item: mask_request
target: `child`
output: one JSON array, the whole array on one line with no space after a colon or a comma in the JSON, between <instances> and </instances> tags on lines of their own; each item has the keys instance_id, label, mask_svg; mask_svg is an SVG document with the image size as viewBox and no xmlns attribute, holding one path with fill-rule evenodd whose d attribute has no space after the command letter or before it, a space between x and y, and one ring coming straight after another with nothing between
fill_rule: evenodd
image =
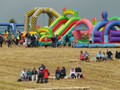
<instances>
[{"instance_id":1,"label":"child","mask_svg":"<svg viewBox=\"0 0 120 90\"><path fill-rule=\"evenodd\" d=\"M70 70L70 78L75 79L76 77L75 73L75 69L72 67Z\"/></svg>"},{"instance_id":2,"label":"child","mask_svg":"<svg viewBox=\"0 0 120 90\"><path fill-rule=\"evenodd\" d=\"M85 59L83 52L84 51L80 51L80 60L82 61L86 60Z\"/></svg>"}]
</instances>

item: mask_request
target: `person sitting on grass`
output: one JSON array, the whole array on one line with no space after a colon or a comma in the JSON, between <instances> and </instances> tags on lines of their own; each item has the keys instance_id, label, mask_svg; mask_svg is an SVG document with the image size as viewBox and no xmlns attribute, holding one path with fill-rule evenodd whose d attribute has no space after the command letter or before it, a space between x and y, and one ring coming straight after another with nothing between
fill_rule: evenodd
<instances>
[{"instance_id":1,"label":"person sitting on grass","mask_svg":"<svg viewBox=\"0 0 120 90\"><path fill-rule=\"evenodd\" d=\"M85 55L84 57L83 51L80 51L80 60L83 61L85 60Z\"/></svg>"},{"instance_id":2,"label":"person sitting on grass","mask_svg":"<svg viewBox=\"0 0 120 90\"><path fill-rule=\"evenodd\" d=\"M86 50L84 53L85 60L88 60L89 58L89 54Z\"/></svg>"},{"instance_id":3,"label":"person sitting on grass","mask_svg":"<svg viewBox=\"0 0 120 90\"><path fill-rule=\"evenodd\" d=\"M31 81L32 79L32 73L29 68L27 71L27 77L28 81Z\"/></svg>"},{"instance_id":4,"label":"person sitting on grass","mask_svg":"<svg viewBox=\"0 0 120 90\"><path fill-rule=\"evenodd\" d=\"M118 60L119 58L119 53L116 49L115 58L116 59Z\"/></svg>"},{"instance_id":5,"label":"person sitting on grass","mask_svg":"<svg viewBox=\"0 0 120 90\"><path fill-rule=\"evenodd\" d=\"M102 54L100 50L97 54L97 58L96 56L97 61L101 61L102 59Z\"/></svg>"},{"instance_id":6,"label":"person sitting on grass","mask_svg":"<svg viewBox=\"0 0 120 90\"><path fill-rule=\"evenodd\" d=\"M112 60L112 57L113 53L109 50L107 49L106 55L107 53L107 58L108 60Z\"/></svg>"},{"instance_id":7,"label":"person sitting on grass","mask_svg":"<svg viewBox=\"0 0 120 90\"><path fill-rule=\"evenodd\" d=\"M101 58L104 62L107 58L105 52L104 51L101 57L103 58Z\"/></svg>"},{"instance_id":8,"label":"person sitting on grass","mask_svg":"<svg viewBox=\"0 0 120 90\"><path fill-rule=\"evenodd\" d=\"M59 67L58 66L55 72L55 76L58 81L61 77L61 71Z\"/></svg>"},{"instance_id":9,"label":"person sitting on grass","mask_svg":"<svg viewBox=\"0 0 120 90\"><path fill-rule=\"evenodd\" d=\"M65 78L66 74L66 70L65 67L62 67L61 72L61 79Z\"/></svg>"},{"instance_id":10,"label":"person sitting on grass","mask_svg":"<svg viewBox=\"0 0 120 90\"><path fill-rule=\"evenodd\" d=\"M120 50L118 54L118 59L120 59Z\"/></svg>"},{"instance_id":11,"label":"person sitting on grass","mask_svg":"<svg viewBox=\"0 0 120 90\"><path fill-rule=\"evenodd\" d=\"M27 79L27 72L25 68L24 68L21 73L20 77L21 81L26 81Z\"/></svg>"},{"instance_id":12,"label":"person sitting on grass","mask_svg":"<svg viewBox=\"0 0 120 90\"><path fill-rule=\"evenodd\" d=\"M71 79L75 79L76 77L75 73L75 69L72 67L70 70L70 77Z\"/></svg>"},{"instance_id":13,"label":"person sitting on grass","mask_svg":"<svg viewBox=\"0 0 120 90\"><path fill-rule=\"evenodd\" d=\"M82 70L78 65L75 69L76 80L78 78L82 78Z\"/></svg>"},{"instance_id":14,"label":"person sitting on grass","mask_svg":"<svg viewBox=\"0 0 120 90\"><path fill-rule=\"evenodd\" d=\"M36 69L37 68L33 68L32 73L32 81L35 81L33 80L37 81L38 73Z\"/></svg>"}]
</instances>

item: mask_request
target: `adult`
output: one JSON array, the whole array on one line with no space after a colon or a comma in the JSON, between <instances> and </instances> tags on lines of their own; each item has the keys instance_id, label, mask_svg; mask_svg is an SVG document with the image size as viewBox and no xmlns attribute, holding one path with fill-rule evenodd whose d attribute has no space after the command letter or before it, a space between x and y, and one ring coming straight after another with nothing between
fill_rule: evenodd
<instances>
[{"instance_id":1,"label":"adult","mask_svg":"<svg viewBox=\"0 0 120 90\"><path fill-rule=\"evenodd\" d=\"M75 45L74 39L73 34L70 39L72 49Z\"/></svg>"},{"instance_id":2,"label":"adult","mask_svg":"<svg viewBox=\"0 0 120 90\"><path fill-rule=\"evenodd\" d=\"M2 35L0 33L0 47L2 47L3 41L4 41Z\"/></svg>"},{"instance_id":3,"label":"adult","mask_svg":"<svg viewBox=\"0 0 120 90\"><path fill-rule=\"evenodd\" d=\"M35 43L36 39L34 35L34 33L31 37L31 47L35 47Z\"/></svg>"},{"instance_id":4,"label":"adult","mask_svg":"<svg viewBox=\"0 0 120 90\"><path fill-rule=\"evenodd\" d=\"M67 34L65 38L66 45L68 48L69 42L69 38Z\"/></svg>"},{"instance_id":5,"label":"adult","mask_svg":"<svg viewBox=\"0 0 120 90\"><path fill-rule=\"evenodd\" d=\"M37 81L38 79L38 73L36 69L37 68L33 68L32 73L32 81L35 81L33 80Z\"/></svg>"},{"instance_id":6,"label":"adult","mask_svg":"<svg viewBox=\"0 0 120 90\"><path fill-rule=\"evenodd\" d=\"M37 83L40 83L38 82L43 83L43 78L44 76L43 71L44 69L43 68L39 68L38 77Z\"/></svg>"},{"instance_id":7,"label":"adult","mask_svg":"<svg viewBox=\"0 0 120 90\"><path fill-rule=\"evenodd\" d=\"M58 35L56 35L55 38L55 47L58 47Z\"/></svg>"},{"instance_id":8,"label":"adult","mask_svg":"<svg viewBox=\"0 0 120 90\"><path fill-rule=\"evenodd\" d=\"M84 53L85 60L88 60L89 58L89 54L86 50Z\"/></svg>"},{"instance_id":9,"label":"adult","mask_svg":"<svg viewBox=\"0 0 120 90\"><path fill-rule=\"evenodd\" d=\"M55 35L53 35L53 37L51 39L52 43L52 47L55 47Z\"/></svg>"},{"instance_id":10,"label":"adult","mask_svg":"<svg viewBox=\"0 0 120 90\"><path fill-rule=\"evenodd\" d=\"M80 67L78 65L75 69L76 80L78 78L82 78L82 71Z\"/></svg>"},{"instance_id":11,"label":"adult","mask_svg":"<svg viewBox=\"0 0 120 90\"><path fill-rule=\"evenodd\" d=\"M25 68L24 68L21 73L20 77L22 81L28 80L27 79L27 72Z\"/></svg>"},{"instance_id":12,"label":"adult","mask_svg":"<svg viewBox=\"0 0 120 90\"><path fill-rule=\"evenodd\" d=\"M27 36L28 40L27 43L27 47L31 47L31 37L29 33Z\"/></svg>"},{"instance_id":13,"label":"adult","mask_svg":"<svg viewBox=\"0 0 120 90\"><path fill-rule=\"evenodd\" d=\"M66 74L66 70L65 67L62 67L61 72L61 79L65 78Z\"/></svg>"},{"instance_id":14,"label":"adult","mask_svg":"<svg viewBox=\"0 0 120 90\"><path fill-rule=\"evenodd\" d=\"M4 38L3 36L4 40L5 45L7 43L8 33L6 29L4 32Z\"/></svg>"},{"instance_id":15,"label":"adult","mask_svg":"<svg viewBox=\"0 0 120 90\"><path fill-rule=\"evenodd\" d=\"M107 49L106 55L107 53L107 59L112 60L112 57L113 53L109 50Z\"/></svg>"},{"instance_id":16,"label":"adult","mask_svg":"<svg viewBox=\"0 0 120 90\"><path fill-rule=\"evenodd\" d=\"M101 61L102 59L102 54L100 50L99 52L98 52L96 57L97 61Z\"/></svg>"},{"instance_id":17,"label":"adult","mask_svg":"<svg viewBox=\"0 0 120 90\"><path fill-rule=\"evenodd\" d=\"M55 76L58 81L61 77L61 71L59 67L58 66L55 72Z\"/></svg>"},{"instance_id":18,"label":"adult","mask_svg":"<svg viewBox=\"0 0 120 90\"><path fill-rule=\"evenodd\" d=\"M31 81L32 79L32 73L30 69L28 69L27 72L27 77L28 81Z\"/></svg>"},{"instance_id":19,"label":"adult","mask_svg":"<svg viewBox=\"0 0 120 90\"><path fill-rule=\"evenodd\" d=\"M83 61L85 60L85 55L84 57L83 51L80 51L80 60Z\"/></svg>"},{"instance_id":20,"label":"adult","mask_svg":"<svg viewBox=\"0 0 120 90\"><path fill-rule=\"evenodd\" d=\"M8 40L7 38L8 43L8 47L12 46L11 45L11 39L12 41L10 30L8 33Z\"/></svg>"},{"instance_id":21,"label":"adult","mask_svg":"<svg viewBox=\"0 0 120 90\"><path fill-rule=\"evenodd\" d=\"M48 83L48 78L50 74L47 68L46 67L43 71L44 77L44 83Z\"/></svg>"},{"instance_id":22,"label":"adult","mask_svg":"<svg viewBox=\"0 0 120 90\"><path fill-rule=\"evenodd\" d=\"M46 49L48 46L47 42L48 44L48 39L46 35L44 45Z\"/></svg>"},{"instance_id":23,"label":"adult","mask_svg":"<svg viewBox=\"0 0 120 90\"><path fill-rule=\"evenodd\" d=\"M104 62L107 58L106 53L104 51L101 57Z\"/></svg>"},{"instance_id":24,"label":"adult","mask_svg":"<svg viewBox=\"0 0 120 90\"><path fill-rule=\"evenodd\" d=\"M75 70L76 69L72 67L70 70L70 78L75 79L76 77Z\"/></svg>"},{"instance_id":25,"label":"adult","mask_svg":"<svg viewBox=\"0 0 120 90\"><path fill-rule=\"evenodd\" d=\"M118 60L119 58L119 53L116 49L115 58L116 59Z\"/></svg>"},{"instance_id":26,"label":"adult","mask_svg":"<svg viewBox=\"0 0 120 90\"><path fill-rule=\"evenodd\" d=\"M61 47L63 47L65 43L64 37L62 35L61 38L61 42L60 40L61 44Z\"/></svg>"}]
</instances>

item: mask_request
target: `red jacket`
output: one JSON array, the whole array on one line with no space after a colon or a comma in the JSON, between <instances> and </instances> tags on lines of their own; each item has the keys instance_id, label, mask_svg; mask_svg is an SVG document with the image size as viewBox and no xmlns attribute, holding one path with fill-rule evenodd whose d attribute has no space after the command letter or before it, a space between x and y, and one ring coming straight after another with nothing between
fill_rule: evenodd
<instances>
[{"instance_id":1,"label":"red jacket","mask_svg":"<svg viewBox=\"0 0 120 90\"><path fill-rule=\"evenodd\" d=\"M80 54L80 60L84 60L85 58L83 54Z\"/></svg>"},{"instance_id":2,"label":"red jacket","mask_svg":"<svg viewBox=\"0 0 120 90\"><path fill-rule=\"evenodd\" d=\"M48 70L46 69L43 70L44 78L48 78L49 74Z\"/></svg>"}]
</instances>

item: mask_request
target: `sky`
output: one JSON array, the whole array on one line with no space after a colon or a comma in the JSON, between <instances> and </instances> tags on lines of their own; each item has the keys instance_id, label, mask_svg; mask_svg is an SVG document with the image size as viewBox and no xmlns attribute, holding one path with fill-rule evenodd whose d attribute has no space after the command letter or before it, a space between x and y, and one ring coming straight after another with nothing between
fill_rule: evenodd
<instances>
[{"instance_id":1,"label":"sky","mask_svg":"<svg viewBox=\"0 0 120 90\"><path fill-rule=\"evenodd\" d=\"M98 21L99 20L101 19L101 12L103 11L107 11L109 16L109 17L118 16L120 17L120 10L119 12L120 6L120 0L0 0L0 23L6 23L12 18L14 18L15 19L17 23L24 23L24 16L26 12L34 8L35 7L50 7L57 11L61 14L62 14L62 10L65 6L68 9L76 9L77 7L79 13L79 17L84 18L93 19L91 18L96 17ZM44 21L45 23L49 20L48 19L45 15L45 18L42 14L39 19L39 22L42 24Z\"/></svg>"}]
</instances>

